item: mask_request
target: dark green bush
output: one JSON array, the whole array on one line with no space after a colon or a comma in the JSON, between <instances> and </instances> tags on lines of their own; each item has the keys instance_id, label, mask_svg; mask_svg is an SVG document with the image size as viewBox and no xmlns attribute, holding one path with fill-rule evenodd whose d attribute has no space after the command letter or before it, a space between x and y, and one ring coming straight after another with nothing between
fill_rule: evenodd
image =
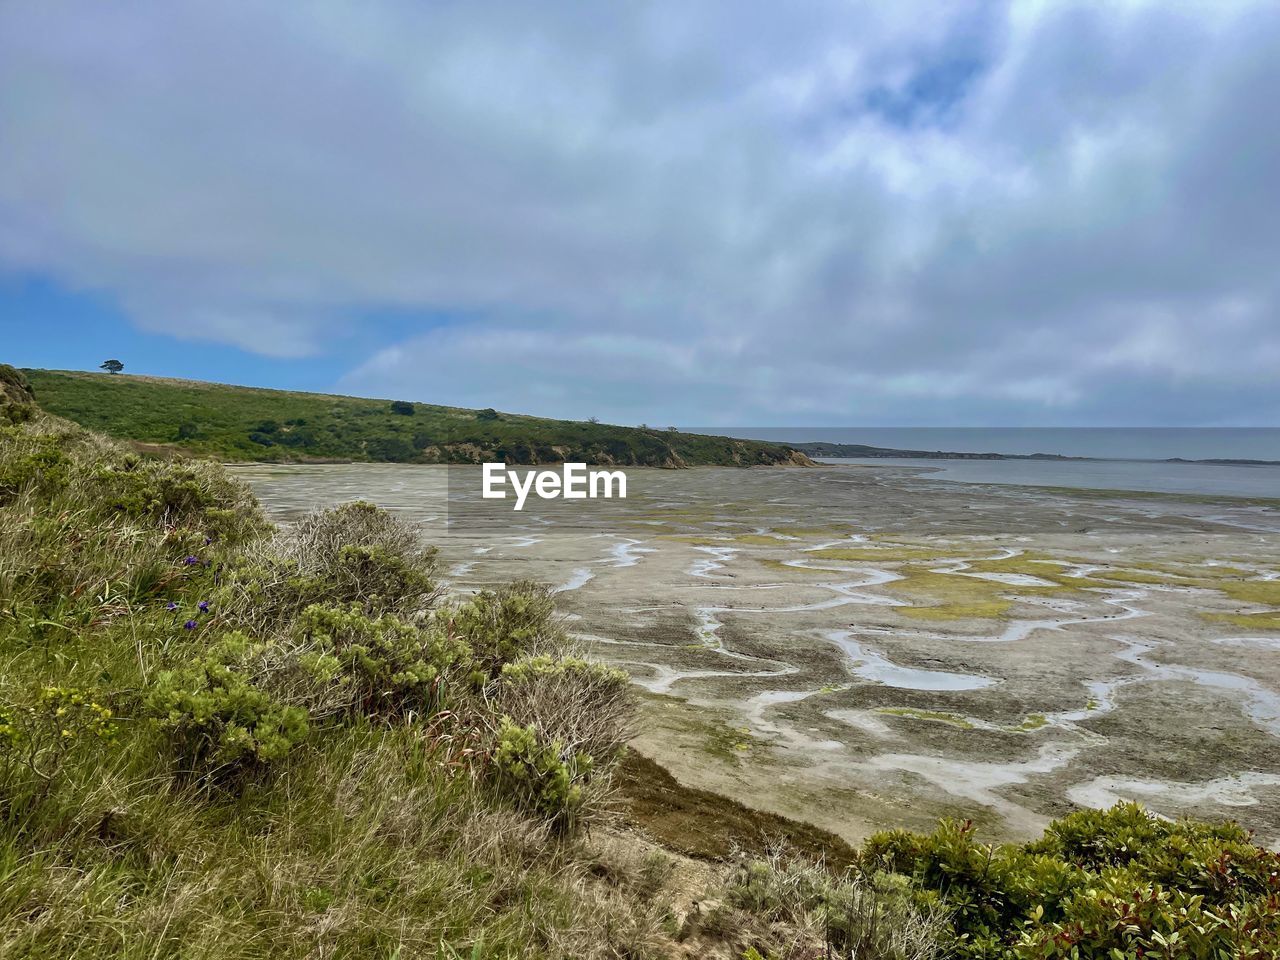
<instances>
[{"instance_id":1,"label":"dark green bush","mask_svg":"<svg viewBox=\"0 0 1280 960\"><path fill-rule=\"evenodd\" d=\"M288 622L312 604L347 605L358 602L366 614L394 613L408 617L422 616L435 600L436 588L433 579L435 551L422 545L417 529L369 503L354 502L311 513L264 548L233 561L222 574L220 605L234 621L260 630Z\"/></svg>"},{"instance_id":2,"label":"dark green bush","mask_svg":"<svg viewBox=\"0 0 1280 960\"><path fill-rule=\"evenodd\" d=\"M874 835L862 849L865 862L909 876L923 888L940 894L952 912L956 953L969 957L1026 957L1121 958L1147 955L1201 958L1272 956L1280 944L1280 856L1254 845L1246 831L1233 824L1163 821L1134 804L1119 804L1111 809L1082 811L1052 823L1041 840L1026 844L986 845L976 842L971 824L946 821L928 837L899 831Z\"/></svg>"},{"instance_id":3,"label":"dark green bush","mask_svg":"<svg viewBox=\"0 0 1280 960\"><path fill-rule=\"evenodd\" d=\"M15 425L29 422L34 416L36 412L35 404L20 402L10 402L8 403L0 403L0 421Z\"/></svg>"},{"instance_id":4,"label":"dark green bush","mask_svg":"<svg viewBox=\"0 0 1280 960\"><path fill-rule=\"evenodd\" d=\"M156 461L128 455L99 466L92 476L94 499L107 511L156 524L168 529L183 528L234 544L260 535L269 528L251 494L213 465L196 461Z\"/></svg>"},{"instance_id":5,"label":"dark green bush","mask_svg":"<svg viewBox=\"0 0 1280 960\"><path fill-rule=\"evenodd\" d=\"M332 598L339 602L357 602L370 612L389 610L419 610L435 596L435 586L428 572L384 548L364 546L345 546L340 549L333 581L337 594Z\"/></svg>"},{"instance_id":6,"label":"dark green bush","mask_svg":"<svg viewBox=\"0 0 1280 960\"><path fill-rule=\"evenodd\" d=\"M371 459L395 463L401 463L410 461L416 456L417 450L409 440L398 436L381 436L368 441L366 452Z\"/></svg>"}]
</instances>

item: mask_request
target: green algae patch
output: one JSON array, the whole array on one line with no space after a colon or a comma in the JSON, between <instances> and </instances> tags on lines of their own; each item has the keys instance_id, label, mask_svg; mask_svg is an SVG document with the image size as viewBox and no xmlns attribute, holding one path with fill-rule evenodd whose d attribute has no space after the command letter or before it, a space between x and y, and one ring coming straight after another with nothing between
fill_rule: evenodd
<instances>
[{"instance_id":1,"label":"green algae patch","mask_svg":"<svg viewBox=\"0 0 1280 960\"><path fill-rule=\"evenodd\" d=\"M974 724L970 720L958 714L909 708L887 707L889 708L879 708L873 711L878 714L942 723L961 729L974 729Z\"/></svg>"},{"instance_id":2,"label":"green algae patch","mask_svg":"<svg viewBox=\"0 0 1280 960\"><path fill-rule=\"evenodd\" d=\"M702 747L709 755L736 766L744 755L763 742L752 735L749 727L735 727L717 724L712 727Z\"/></svg>"},{"instance_id":3,"label":"green algae patch","mask_svg":"<svg viewBox=\"0 0 1280 960\"><path fill-rule=\"evenodd\" d=\"M857 533L857 529L851 526L841 527L795 527L784 526L772 528L771 532L780 536L807 539L847 538Z\"/></svg>"},{"instance_id":4,"label":"green algae patch","mask_svg":"<svg viewBox=\"0 0 1280 960\"><path fill-rule=\"evenodd\" d=\"M1163 585L1170 586L1187 585L1178 582L1178 578L1172 575L1125 569L1095 570L1088 577L1095 581L1118 582L1127 584L1146 585Z\"/></svg>"},{"instance_id":5,"label":"green algae patch","mask_svg":"<svg viewBox=\"0 0 1280 960\"><path fill-rule=\"evenodd\" d=\"M787 562L776 558L760 557L754 557L755 562L771 569L792 573L805 574L814 577L830 577L832 571L791 565Z\"/></svg>"},{"instance_id":6,"label":"green algae patch","mask_svg":"<svg viewBox=\"0 0 1280 960\"><path fill-rule=\"evenodd\" d=\"M1034 577L1049 582L1045 585L1026 585L998 584L1006 592L1015 591L1019 593L1044 593L1063 590L1073 592L1079 591L1091 586L1108 586L1089 577L1073 576L1067 571L1068 567L1081 561L1055 557L1045 554L1027 552L1012 557L972 561L965 572L1012 574Z\"/></svg>"},{"instance_id":7,"label":"green algae patch","mask_svg":"<svg viewBox=\"0 0 1280 960\"><path fill-rule=\"evenodd\" d=\"M945 604L929 606L903 607L896 608L899 613L910 618L922 620L940 620L997 619L1003 617L1012 605L1012 601L1003 599L979 603L957 604Z\"/></svg>"},{"instance_id":8,"label":"green algae patch","mask_svg":"<svg viewBox=\"0 0 1280 960\"><path fill-rule=\"evenodd\" d=\"M1280 580L1265 581L1257 580L1221 580L1206 585L1225 594L1234 600L1262 605L1280 607Z\"/></svg>"},{"instance_id":9,"label":"green algae patch","mask_svg":"<svg viewBox=\"0 0 1280 960\"><path fill-rule=\"evenodd\" d=\"M1218 591L1239 602L1255 604L1261 606L1280 607L1280 581L1240 580L1223 580L1210 582L1203 585ZM1280 608L1264 611L1245 613L1202 613L1203 617L1209 620L1228 623L1245 629L1280 630Z\"/></svg>"},{"instance_id":10,"label":"green algae patch","mask_svg":"<svg viewBox=\"0 0 1280 960\"><path fill-rule=\"evenodd\" d=\"M718 537L684 534L662 534L654 538L663 541L680 543L695 546L730 546L734 541L733 537L726 536Z\"/></svg>"},{"instance_id":11,"label":"green algae patch","mask_svg":"<svg viewBox=\"0 0 1280 960\"><path fill-rule=\"evenodd\" d=\"M1047 726L1049 722L1046 716L1042 714L1031 714L1023 720L1021 724L1010 729L1016 732L1029 732L1037 730Z\"/></svg>"},{"instance_id":12,"label":"green algae patch","mask_svg":"<svg viewBox=\"0 0 1280 960\"><path fill-rule=\"evenodd\" d=\"M743 534L733 538L734 543L751 545L770 546L784 546L789 545L792 541L776 536L767 534Z\"/></svg>"},{"instance_id":13,"label":"green algae patch","mask_svg":"<svg viewBox=\"0 0 1280 960\"><path fill-rule=\"evenodd\" d=\"M902 579L885 585L888 589L927 601L923 605L897 608L902 615L919 619L988 619L1002 617L1014 603L1005 594L1015 591L1030 592L1046 588L1014 588L1000 582L929 571L913 570Z\"/></svg>"},{"instance_id":14,"label":"green algae patch","mask_svg":"<svg viewBox=\"0 0 1280 960\"><path fill-rule=\"evenodd\" d=\"M1250 630L1258 629L1280 631L1280 610L1262 613L1244 614L1229 614L1207 613L1201 615L1208 620L1230 623L1235 626Z\"/></svg>"},{"instance_id":15,"label":"green algae patch","mask_svg":"<svg viewBox=\"0 0 1280 960\"><path fill-rule=\"evenodd\" d=\"M806 551L807 555L816 558L852 562L891 563L929 560L946 561L960 559L956 554L945 549L932 549L913 547L888 547L863 546L859 547L829 547L816 550Z\"/></svg>"}]
</instances>

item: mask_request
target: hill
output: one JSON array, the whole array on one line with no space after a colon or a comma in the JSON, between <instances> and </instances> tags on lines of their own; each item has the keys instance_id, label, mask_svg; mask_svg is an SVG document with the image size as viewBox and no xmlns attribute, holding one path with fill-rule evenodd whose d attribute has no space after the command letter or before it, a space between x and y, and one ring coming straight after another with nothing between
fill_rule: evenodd
<instances>
[{"instance_id":1,"label":"hill","mask_svg":"<svg viewBox=\"0 0 1280 960\"><path fill-rule=\"evenodd\" d=\"M664 430L532 417L509 413L426 404L285 391L184 380L65 371L24 370L42 409L117 438L228 461L278 461L337 460L432 463L478 463L492 460L524 465L570 461L629 466L765 465L809 463L807 458L785 445Z\"/></svg>"}]
</instances>

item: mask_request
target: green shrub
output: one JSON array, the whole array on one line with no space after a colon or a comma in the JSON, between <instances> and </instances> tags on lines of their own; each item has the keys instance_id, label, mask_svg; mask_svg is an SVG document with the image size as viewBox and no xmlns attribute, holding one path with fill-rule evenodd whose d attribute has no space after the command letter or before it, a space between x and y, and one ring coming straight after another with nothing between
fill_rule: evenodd
<instances>
[{"instance_id":1,"label":"green shrub","mask_svg":"<svg viewBox=\"0 0 1280 960\"><path fill-rule=\"evenodd\" d=\"M451 633L465 641L472 651L476 668L480 676L487 679L499 677L504 665L526 655L561 647L564 641L563 633L554 622L554 600L547 587L523 580L497 590L481 592L469 601L441 615Z\"/></svg>"},{"instance_id":2,"label":"green shrub","mask_svg":"<svg viewBox=\"0 0 1280 960\"><path fill-rule=\"evenodd\" d=\"M1041 840L1021 845L982 845L975 840L971 823L944 822L933 835L922 836L899 831L875 835L863 848L866 862L911 876L924 889L937 892L952 912L956 953L970 957L1133 957L1150 954L1215 960L1224 956L1271 956L1280 943L1280 856L1256 846L1238 825L1163 821L1135 804L1119 804L1107 811L1081 811L1051 824Z\"/></svg>"},{"instance_id":3,"label":"green shrub","mask_svg":"<svg viewBox=\"0 0 1280 960\"><path fill-rule=\"evenodd\" d=\"M293 630L296 646L291 655L315 685L313 716L325 711L369 715L398 715L435 712L444 697L440 686L447 671L460 663L465 663L469 653L465 644L438 631L419 628L389 614L372 619L357 606L345 607L314 605L304 611Z\"/></svg>"},{"instance_id":4,"label":"green shrub","mask_svg":"<svg viewBox=\"0 0 1280 960\"><path fill-rule=\"evenodd\" d=\"M395 463L403 463L412 460L417 454L417 450L409 440L398 436L382 436L373 438L367 442L365 450L370 459Z\"/></svg>"},{"instance_id":5,"label":"green shrub","mask_svg":"<svg viewBox=\"0 0 1280 960\"><path fill-rule=\"evenodd\" d=\"M119 730L112 711L101 703L95 693L78 687L48 686L38 690L27 702L10 703L0 708L0 782L0 794L12 792L21 781L49 784L59 777L68 758L72 753L97 749L97 745L115 738Z\"/></svg>"},{"instance_id":6,"label":"green shrub","mask_svg":"<svg viewBox=\"0 0 1280 960\"><path fill-rule=\"evenodd\" d=\"M92 479L96 486L95 498L105 509L167 528L183 528L198 531L210 537L236 543L261 535L268 527L252 495L242 486L231 480L219 466L196 461L153 461L127 455L102 465L94 473Z\"/></svg>"},{"instance_id":7,"label":"green shrub","mask_svg":"<svg viewBox=\"0 0 1280 960\"><path fill-rule=\"evenodd\" d=\"M349 545L340 549L337 564L333 571L333 582L338 591L334 599L342 601L359 602L368 610L418 610L434 598L436 588L428 573L399 556L381 547Z\"/></svg>"},{"instance_id":8,"label":"green shrub","mask_svg":"<svg viewBox=\"0 0 1280 960\"><path fill-rule=\"evenodd\" d=\"M942 954L948 935L947 914L936 896L924 895L903 877L894 874L834 875L821 864L775 851L765 857L735 861L726 879L723 894L724 903L738 914L721 920L752 933L757 951L764 950L769 957L793 955L866 958L870 960L929 960ZM822 944L822 949L795 955L774 932L800 929Z\"/></svg>"},{"instance_id":9,"label":"green shrub","mask_svg":"<svg viewBox=\"0 0 1280 960\"><path fill-rule=\"evenodd\" d=\"M1122 870L1106 872L1095 885L1075 896L1067 906L1065 918L1053 924L1029 923L1011 952L1018 957L1176 957L1188 960L1218 960L1222 958L1273 958L1280 955L1280 907L1274 894L1268 899L1212 906L1203 897L1182 889L1169 889Z\"/></svg>"},{"instance_id":10,"label":"green shrub","mask_svg":"<svg viewBox=\"0 0 1280 960\"><path fill-rule=\"evenodd\" d=\"M356 602L369 616L391 613L416 619L425 613L437 596L433 578L436 551L423 545L416 528L369 503L354 502L311 513L268 543L262 543L231 562L223 572L218 604L232 622L262 633L285 627L307 607L317 604L346 606Z\"/></svg>"},{"instance_id":11,"label":"green shrub","mask_svg":"<svg viewBox=\"0 0 1280 960\"><path fill-rule=\"evenodd\" d=\"M147 711L168 734L185 773L201 776L224 776L247 772L283 758L309 734L308 712L301 707L281 703L256 684L247 665L264 647L241 634L232 634L215 644L206 655L181 668L159 672L146 699Z\"/></svg>"},{"instance_id":12,"label":"green shrub","mask_svg":"<svg viewBox=\"0 0 1280 960\"><path fill-rule=\"evenodd\" d=\"M5 422L16 425L28 422L35 416L37 408L32 403L16 402L0 403L0 422Z\"/></svg>"},{"instance_id":13,"label":"green shrub","mask_svg":"<svg viewBox=\"0 0 1280 960\"><path fill-rule=\"evenodd\" d=\"M323 581L331 587L326 595L316 598L316 602L361 603L371 612L384 611L415 613L427 608L435 598L436 589L432 579L437 551L424 545L417 527L370 503L357 501L310 513L277 541L276 552L295 566L298 575Z\"/></svg>"},{"instance_id":14,"label":"green shrub","mask_svg":"<svg viewBox=\"0 0 1280 960\"><path fill-rule=\"evenodd\" d=\"M58 436L31 433L17 426L0 426L0 506L16 498L20 492L29 490L44 498L65 487L70 476L72 462L64 450L64 439Z\"/></svg>"},{"instance_id":15,"label":"green shrub","mask_svg":"<svg viewBox=\"0 0 1280 960\"><path fill-rule=\"evenodd\" d=\"M573 657L553 657L545 654L521 659L502 667L501 680L493 694L496 710L522 725L534 724L543 734L591 755L598 765L608 763L617 757L630 736L629 722L633 712L634 700L628 675L623 671Z\"/></svg>"},{"instance_id":16,"label":"green shrub","mask_svg":"<svg viewBox=\"0 0 1280 960\"><path fill-rule=\"evenodd\" d=\"M499 790L521 809L545 818L559 832L570 832L577 824L579 814L587 798L587 790L592 783L593 759L587 754L566 749L561 742L542 738L534 725L523 727L506 717L502 717L492 756L492 768Z\"/></svg>"}]
</instances>

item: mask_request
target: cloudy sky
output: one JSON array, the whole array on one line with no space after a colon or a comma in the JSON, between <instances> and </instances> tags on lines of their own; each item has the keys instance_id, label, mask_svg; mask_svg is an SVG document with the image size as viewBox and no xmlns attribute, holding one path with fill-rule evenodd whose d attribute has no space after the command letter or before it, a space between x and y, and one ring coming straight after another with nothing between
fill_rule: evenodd
<instances>
[{"instance_id":1,"label":"cloudy sky","mask_svg":"<svg viewBox=\"0 0 1280 960\"><path fill-rule=\"evenodd\" d=\"M30 366L87 367L118 354L130 370L628 422L718 425L839 424L1277 425L1280 417L1280 4L1269 2L947 3L742 0L609 3L499 2L10 2L0 4L0 358Z\"/></svg>"}]
</instances>

